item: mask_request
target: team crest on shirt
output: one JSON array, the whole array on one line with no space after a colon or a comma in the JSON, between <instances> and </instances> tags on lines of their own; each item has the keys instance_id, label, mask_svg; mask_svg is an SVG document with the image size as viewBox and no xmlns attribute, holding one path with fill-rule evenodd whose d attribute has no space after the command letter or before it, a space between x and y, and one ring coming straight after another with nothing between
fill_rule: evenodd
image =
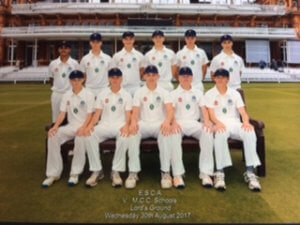
<instances>
[{"instance_id":1,"label":"team crest on shirt","mask_svg":"<svg viewBox=\"0 0 300 225\"><path fill-rule=\"evenodd\" d=\"M80 103L81 106L85 105L85 101L82 100Z\"/></svg>"},{"instance_id":2,"label":"team crest on shirt","mask_svg":"<svg viewBox=\"0 0 300 225\"><path fill-rule=\"evenodd\" d=\"M162 65L162 62L159 62L158 65L160 67L162 67L163 63Z\"/></svg>"},{"instance_id":3,"label":"team crest on shirt","mask_svg":"<svg viewBox=\"0 0 300 225\"><path fill-rule=\"evenodd\" d=\"M95 102L97 100L97 96L95 96Z\"/></svg>"},{"instance_id":4,"label":"team crest on shirt","mask_svg":"<svg viewBox=\"0 0 300 225\"><path fill-rule=\"evenodd\" d=\"M182 98L180 97L178 98L178 102L182 103L180 102L182 102Z\"/></svg>"},{"instance_id":5,"label":"team crest on shirt","mask_svg":"<svg viewBox=\"0 0 300 225\"><path fill-rule=\"evenodd\" d=\"M148 101L147 100L147 97L146 96L143 98L144 102Z\"/></svg>"},{"instance_id":6,"label":"team crest on shirt","mask_svg":"<svg viewBox=\"0 0 300 225\"><path fill-rule=\"evenodd\" d=\"M158 97L157 95L156 100L159 104L161 100L161 97L159 96Z\"/></svg>"},{"instance_id":7,"label":"team crest on shirt","mask_svg":"<svg viewBox=\"0 0 300 225\"><path fill-rule=\"evenodd\" d=\"M232 99L228 99L228 105L232 105L233 103Z\"/></svg>"},{"instance_id":8,"label":"team crest on shirt","mask_svg":"<svg viewBox=\"0 0 300 225\"><path fill-rule=\"evenodd\" d=\"M123 62L125 60L122 58L121 57L120 62Z\"/></svg>"},{"instance_id":9,"label":"team crest on shirt","mask_svg":"<svg viewBox=\"0 0 300 225\"><path fill-rule=\"evenodd\" d=\"M221 62L221 66L224 66L224 62Z\"/></svg>"},{"instance_id":10,"label":"team crest on shirt","mask_svg":"<svg viewBox=\"0 0 300 225\"><path fill-rule=\"evenodd\" d=\"M193 60L191 60L191 65L194 65L195 63L195 61Z\"/></svg>"},{"instance_id":11,"label":"team crest on shirt","mask_svg":"<svg viewBox=\"0 0 300 225\"><path fill-rule=\"evenodd\" d=\"M90 66L90 62L87 62L87 66L89 67Z\"/></svg>"},{"instance_id":12,"label":"team crest on shirt","mask_svg":"<svg viewBox=\"0 0 300 225\"><path fill-rule=\"evenodd\" d=\"M192 97L192 101L195 102L196 102L196 96L193 95Z\"/></svg>"},{"instance_id":13,"label":"team crest on shirt","mask_svg":"<svg viewBox=\"0 0 300 225\"><path fill-rule=\"evenodd\" d=\"M237 65L238 63L237 59L236 61L235 59L234 64Z\"/></svg>"},{"instance_id":14,"label":"team crest on shirt","mask_svg":"<svg viewBox=\"0 0 300 225\"><path fill-rule=\"evenodd\" d=\"M67 106L71 105L70 104L70 101L67 101Z\"/></svg>"},{"instance_id":15,"label":"team crest on shirt","mask_svg":"<svg viewBox=\"0 0 300 225\"><path fill-rule=\"evenodd\" d=\"M59 70L58 68L55 68L55 69L56 74Z\"/></svg>"},{"instance_id":16,"label":"team crest on shirt","mask_svg":"<svg viewBox=\"0 0 300 225\"><path fill-rule=\"evenodd\" d=\"M166 55L164 55L164 59L167 59L169 57Z\"/></svg>"},{"instance_id":17,"label":"team crest on shirt","mask_svg":"<svg viewBox=\"0 0 300 225\"><path fill-rule=\"evenodd\" d=\"M109 99L107 97L105 100L106 105L108 102L109 104Z\"/></svg>"},{"instance_id":18,"label":"team crest on shirt","mask_svg":"<svg viewBox=\"0 0 300 225\"><path fill-rule=\"evenodd\" d=\"M76 115L78 113L78 109L76 108L74 108L73 111Z\"/></svg>"},{"instance_id":19,"label":"team crest on shirt","mask_svg":"<svg viewBox=\"0 0 300 225\"><path fill-rule=\"evenodd\" d=\"M121 98L119 98L118 102L119 104L123 104L123 99Z\"/></svg>"},{"instance_id":20,"label":"team crest on shirt","mask_svg":"<svg viewBox=\"0 0 300 225\"><path fill-rule=\"evenodd\" d=\"M233 72L233 68L229 68L229 72Z\"/></svg>"},{"instance_id":21,"label":"team crest on shirt","mask_svg":"<svg viewBox=\"0 0 300 225\"><path fill-rule=\"evenodd\" d=\"M104 64L105 63L104 60L101 60L101 64Z\"/></svg>"},{"instance_id":22,"label":"team crest on shirt","mask_svg":"<svg viewBox=\"0 0 300 225\"><path fill-rule=\"evenodd\" d=\"M70 67L67 69L70 71L73 69Z\"/></svg>"},{"instance_id":23,"label":"team crest on shirt","mask_svg":"<svg viewBox=\"0 0 300 225\"><path fill-rule=\"evenodd\" d=\"M216 99L214 102L215 107L216 106L218 105L218 101Z\"/></svg>"},{"instance_id":24,"label":"team crest on shirt","mask_svg":"<svg viewBox=\"0 0 300 225\"><path fill-rule=\"evenodd\" d=\"M155 59L154 55L152 58L153 62Z\"/></svg>"},{"instance_id":25,"label":"team crest on shirt","mask_svg":"<svg viewBox=\"0 0 300 225\"><path fill-rule=\"evenodd\" d=\"M187 59L186 58L186 56L183 56L183 60Z\"/></svg>"},{"instance_id":26,"label":"team crest on shirt","mask_svg":"<svg viewBox=\"0 0 300 225\"><path fill-rule=\"evenodd\" d=\"M196 57L199 58L200 58L200 56L197 52Z\"/></svg>"},{"instance_id":27,"label":"team crest on shirt","mask_svg":"<svg viewBox=\"0 0 300 225\"><path fill-rule=\"evenodd\" d=\"M134 56L132 59L133 62L137 61L137 60Z\"/></svg>"}]
</instances>

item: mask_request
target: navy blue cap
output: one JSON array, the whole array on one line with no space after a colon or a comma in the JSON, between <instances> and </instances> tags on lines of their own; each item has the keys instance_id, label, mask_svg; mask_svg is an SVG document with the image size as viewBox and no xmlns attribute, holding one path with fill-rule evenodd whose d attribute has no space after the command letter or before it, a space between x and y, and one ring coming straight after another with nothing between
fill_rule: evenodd
<instances>
[{"instance_id":1,"label":"navy blue cap","mask_svg":"<svg viewBox=\"0 0 300 225\"><path fill-rule=\"evenodd\" d=\"M148 65L145 69L145 74L158 74L158 70L156 66L152 65Z\"/></svg>"},{"instance_id":2,"label":"navy blue cap","mask_svg":"<svg viewBox=\"0 0 300 225\"><path fill-rule=\"evenodd\" d=\"M181 67L179 71L179 76L187 76L188 75L189 76L193 76L193 73L190 67Z\"/></svg>"},{"instance_id":3,"label":"navy blue cap","mask_svg":"<svg viewBox=\"0 0 300 225\"><path fill-rule=\"evenodd\" d=\"M83 79L84 78L84 74L80 71L78 70L74 70L70 73L69 78L70 80L78 78L76 79Z\"/></svg>"},{"instance_id":4,"label":"navy blue cap","mask_svg":"<svg viewBox=\"0 0 300 225\"><path fill-rule=\"evenodd\" d=\"M152 38L158 36L164 37L164 32L160 30L155 30L152 34Z\"/></svg>"},{"instance_id":5,"label":"navy blue cap","mask_svg":"<svg viewBox=\"0 0 300 225\"><path fill-rule=\"evenodd\" d=\"M220 40L221 44L223 41L229 41L227 40L232 41L233 41L233 39L231 35L227 34L222 36L221 36Z\"/></svg>"},{"instance_id":6,"label":"navy blue cap","mask_svg":"<svg viewBox=\"0 0 300 225\"><path fill-rule=\"evenodd\" d=\"M229 76L229 71L225 69L217 69L214 74L214 76L230 77Z\"/></svg>"},{"instance_id":7,"label":"navy blue cap","mask_svg":"<svg viewBox=\"0 0 300 225\"><path fill-rule=\"evenodd\" d=\"M59 48L64 48L62 47L71 48L71 46L69 42L65 41L61 41L59 44Z\"/></svg>"},{"instance_id":8,"label":"navy blue cap","mask_svg":"<svg viewBox=\"0 0 300 225\"><path fill-rule=\"evenodd\" d=\"M90 41L101 41L102 39L102 37L100 33L94 33L90 35Z\"/></svg>"},{"instance_id":9,"label":"navy blue cap","mask_svg":"<svg viewBox=\"0 0 300 225\"><path fill-rule=\"evenodd\" d=\"M187 37L196 37L196 31L192 29L190 29L186 31L184 36Z\"/></svg>"},{"instance_id":10,"label":"navy blue cap","mask_svg":"<svg viewBox=\"0 0 300 225\"><path fill-rule=\"evenodd\" d=\"M112 77L116 76L117 77L121 77L122 75L122 71L118 68L113 68L109 70L108 73L108 77Z\"/></svg>"},{"instance_id":11,"label":"navy blue cap","mask_svg":"<svg viewBox=\"0 0 300 225\"><path fill-rule=\"evenodd\" d=\"M124 39L128 37L132 38L135 37L134 33L130 31L127 31L123 33L122 38Z\"/></svg>"}]
</instances>

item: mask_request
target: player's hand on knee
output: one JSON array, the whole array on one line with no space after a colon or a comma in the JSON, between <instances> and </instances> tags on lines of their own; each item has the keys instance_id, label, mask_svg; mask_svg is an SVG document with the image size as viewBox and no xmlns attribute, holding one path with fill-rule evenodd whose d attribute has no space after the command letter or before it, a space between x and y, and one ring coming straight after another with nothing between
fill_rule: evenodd
<instances>
[{"instance_id":1,"label":"player's hand on knee","mask_svg":"<svg viewBox=\"0 0 300 225\"><path fill-rule=\"evenodd\" d=\"M203 123L203 128L205 132L212 133L213 131L213 124L209 121Z\"/></svg>"},{"instance_id":2,"label":"player's hand on knee","mask_svg":"<svg viewBox=\"0 0 300 225\"><path fill-rule=\"evenodd\" d=\"M177 122L173 122L172 127L172 128L171 132L175 134L180 134L182 132L182 128L180 126Z\"/></svg>"},{"instance_id":3,"label":"player's hand on knee","mask_svg":"<svg viewBox=\"0 0 300 225\"><path fill-rule=\"evenodd\" d=\"M76 135L77 136L84 136L85 132L85 128L83 127L81 127L77 130Z\"/></svg>"},{"instance_id":4,"label":"player's hand on knee","mask_svg":"<svg viewBox=\"0 0 300 225\"><path fill-rule=\"evenodd\" d=\"M254 127L249 123L243 123L242 127L246 132L250 132L254 130Z\"/></svg>"},{"instance_id":5,"label":"player's hand on knee","mask_svg":"<svg viewBox=\"0 0 300 225\"><path fill-rule=\"evenodd\" d=\"M215 131L219 133L224 133L226 130L226 128L224 124L220 122L219 122L215 124Z\"/></svg>"},{"instance_id":6,"label":"player's hand on knee","mask_svg":"<svg viewBox=\"0 0 300 225\"><path fill-rule=\"evenodd\" d=\"M121 137L128 137L129 135L129 126L126 125L124 126L120 129L121 135Z\"/></svg>"},{"instance_id":7,"label":"player's hand on knee","mask_svg":"<svg viewBox=\"0 0 300 225\"><path fill-rule=\"evenodd\" d=\"M167 136L171 134L172 129L170 123L167 121L165 121L161 126L161 133L165 136Z\"/></svg>"},{"instance_id":8,"label":"player's hand on knee","mask_svg":"<svg viewBox=\"0 0 300 225\"><path fill-rule=\"evenodd\" d=\"M129 134L132 135L136 135L138 131L139 128L137 123L136 122L132 122L129 127Z\"/></svg>"},{"instance_id":9,"label":"player's hand on knee","mask_svg":"<svg viewBox=\"0 0 300 225\"><path fill-rule=\"evenodd\" d=\"M48 136L51 137L55 136L58 130L58 128L56 127L52 127L48 132Z\"/></svg>"}]
</instances>

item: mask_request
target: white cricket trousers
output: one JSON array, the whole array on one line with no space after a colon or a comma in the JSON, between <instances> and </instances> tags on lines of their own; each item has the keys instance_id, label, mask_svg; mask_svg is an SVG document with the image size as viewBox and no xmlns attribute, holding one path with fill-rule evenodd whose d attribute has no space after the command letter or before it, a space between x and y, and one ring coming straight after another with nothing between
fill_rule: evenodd
<instances>
[{"instance_id":1,"label":"white cricket trousers","mask_svg":"<svg viewBox=\"0 0 300 225\"><path fill-rule=\"evenodd\" d=\"M98 171L102 170L102 166L99 148L99 143L112 138L116 138L116 147L113 159L113 163L112 170L122 172L126 171L126 154L128 147L128 138L120 136L120 128L124 126L124 124L109 124L100 122L95 128L91 136L85 137L77 137L77 142L74 151L74 156L71 169L71 174L81 174L84 168L85 160L85 153L87 152L90 167L90 171ZM140 171L135 169L132 165L133 156L129 153L129 160L128 164L130 172L138 172Z\"/></svg>"},{"instance_id":2,"label":"white cricket trousers","mask_svg":"<svg viewBox=\"0 0 300 225\"><path fill-rule=\"evenodd\" d=\"M180 126L182 130L182 136L194 137L194 138L199 140L200 149L201 149L199 157L199 165L200 177L204 174L212 176L214 173L214 167L213 146L213 133L206 132L203 128L203 124L197 121L191 120L178 120L177 122ZM180 146L181 146L182 139L180 139L180 143L176 144Z\"/></svg>"},{"instance_id":3,"label":"white cricket trousers","mask_svg":"<svg viewBox=\"0 0 300 225\"><path fill-rule=\"evenodd\" d=\"M139 129L138 134L130 138L129 147L129 151L137 152L140 153L140 145L141 139L151 138L157 138L158 145L159 149L159 155L161 167L161 171L166 172L170 172L170 167L172 167L172 172L174 176L183 175L185 172L182 160L182 153L181 146L179 145L181 138L181 134L176 134L168 136L162 135L160 128L163 122L161 121L154 122L150 122L140 121L139 124Z\"/></svg>"},{"instance_id":4,"label":"white cricket trousers","mask_svg":"<svg viewBox=\"0 0 300 225\"><path fill-rule=\"evenodd\" d=\"M246 164L246 166L252 166L255 168L261 164L256 151L256 136L255 131L247 132L242 127L242 123L238 121L229 120L220 121L226 126L226 130L224 133L216 132L215 135L214 144L215 148L216 166L217 170L220 170L224 168L232 165L231 156L229 150L228 143L227 141L229 137L235 139L243 141L244 152Z\"/></svg>"},{"instance_id":5,"label":"white cricket trousers","mask_svg":"<svg viewBox=\"0 0 300 225\"><path fill-rule=\"evenodd\" d=\"M68 141L75 138L77 130L79 129L80 125L81 124L67 124L67 125L59 127L59 128L55 136L51 137L48 138L48 151L47 158L46 175L47 177L52 176L56 177L60 177L61 174L63 169L63 163L61 153L61 145L67 141Z\"/></svg>"},{"instance_id":6,"label":"white cricket trousers","mask_svg":"<svg viewBox=\"0 0 300 225\"><path fill-rule=\"evenodd\" d=\"M57 119L60 112L60 106L63 94L64 93L52 92L51 97L51 101L52 117L52 122L55 123Z\"/></svg>"}]
</instances>

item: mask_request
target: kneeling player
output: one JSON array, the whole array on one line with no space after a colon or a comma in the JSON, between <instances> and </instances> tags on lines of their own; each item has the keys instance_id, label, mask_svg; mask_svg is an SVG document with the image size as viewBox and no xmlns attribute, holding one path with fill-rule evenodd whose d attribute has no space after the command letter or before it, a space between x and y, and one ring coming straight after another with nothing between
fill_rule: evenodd
<instances>
[{"instance_id":1,"label":"kneeling player","mask_svg":"<svg viewBox=\"0 0 300 225\"><path fill-rule=\"evenodd\" d=\"M199 140L201 150L199 160L200 179L202 179L202 185L205 187L212 187L213 183L211 178L214 172L213 144L212 124L209 119L209 117L204 101L204 97L201 91L192 87L193 74L191 69L188 67L182 67L179 71L179 85L176 90L171 92L171 96L173 100L173 104L175 111L175 116L173 122L173 128L176 133L180 133L184 136L190 136L195 138ZM203 116L203 121L199 122L201 111ZM181 146L181 139L178 145Z\"/></svg>"},{"instance_id":2,"label":"kneeling player","mask_svg":"<svg viewBox=\"0 0 300 225\"><path fill-rule=\"evenodd\" d=\"M260 191L261 187L253 169L261 164L256 151L256 135L253 127L249 122L249 118L247 112L246 112L244 103L239 92L228 87L229 73L226 69L219 69L214 72L213 78L216 85L205 94L205 101L208 108L210 117L215 125L215 141L214 139L216 166L217 170L215 177L215 181L214 185L216 189L222 190L226 190L225 181L224 168L232 165L227 139L230 137L234 139L238 139L243 141L246 166L247 170L244 174L244 178L247 183L250 190L256 191ZM240 115L242 118L242 123L240 120Z\"/></svg>"},{"instance_id":3,"label":"kneeling player","mask_svg":"<svg viewBox=\"0 0 300 225\"><path fill-rule=\"evenodd\" d=\"M84 131L92 116L93 109L94 103L94 97L92 93L87 90L83 87L84 77L83 72L76 70L70 73L69 78L71 83L72 89L68 91L63 95L62 100L60 107L60 113L55 124L49 131L47 163L46 174L47 177L42 184L43 187L47 187L52 185L54 181L60 179L63 167L62 157L60 152L61 150L60 146L67 141L75 138L75 152L76 150L76 146L77 138L83 135ZM68 120L68 124L64 126L59 127L62 123L67 115Z\"/></svg>"},{"instance_id":4,"label":"kneeling player","mask_svg":"<svg viewBox=\"0 0 300 225\"><path fill-rule=\"evenodd\" d=\"M130 132L134 135L131 139L129 149L135 152L139 152L140 143L141 139L150 138L150 137L157 138L158 144L162 175L161 184L162 188L172 188L172 178L170 174L170 167L172 166L173 175L174 175L173 183L176 188L184 188L184 184L182 176L185 173L181 157L181 149L178 143L180 142L181 136L180 134L171 134L171 123L173 116L172 101L168 92L164 89L157 85L159 78L158 69L152 65L146 66L144 78L146 81L146 85L137 90L134 96L133 105L133 110L130 128Z\"/></svg>"}]
</instances>

